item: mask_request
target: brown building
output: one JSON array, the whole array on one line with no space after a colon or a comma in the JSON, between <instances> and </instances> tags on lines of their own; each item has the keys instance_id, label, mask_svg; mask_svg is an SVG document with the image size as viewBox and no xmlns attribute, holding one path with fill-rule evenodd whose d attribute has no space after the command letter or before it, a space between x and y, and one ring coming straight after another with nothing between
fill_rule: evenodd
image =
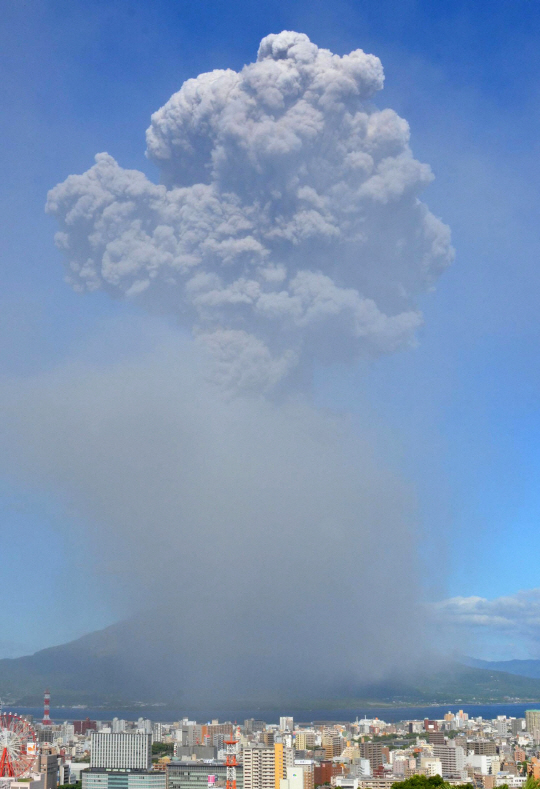
<instances>
[{"instance_id":1,"label":"brown building","mask_svg":"<svg viewBox=\"0 0 540 789\"><path fill-rule=\"evenodd\" d=\"M428 742L431 744L435 744L444 745L446 741L445 740L445 736L443 732L439 731L430 731L428 734Z\"/></svg>"},{"instance_id":2,"label":"brown building","mask_svg":"<svg viewBox=\"0 0 540 789\"><path fill-rule=\"evenodd\" d=\"M437 721L428 719L424 719L424 730L427 732L437 732L439 729Z\"/></svg>"},{"instance_id":3,"label":"brown building","mask_svg":"<svg viewBox=\"0 0 540 789\"><path fill-rule=\"evenodd\" d=\"M319 763L314 765L314 785L316 786L330 784L333 777L343 773L343 766L329 760L324 760Z\"/></svg>"},{"instance_id":4,"label":"brown building","mask_svg":"<svg viewBox=\"0 0 540 789\"><path fill-rule=\"evenodd\" d=\"M299 762L299 766L301 766L303 770L303 789L314 789L314 762L311 760L304 760L303 762Z\"/></svg>"},{"instance_id":5,"label":"brown building","mask_svg":"<svg viewBox=\"0 0 540 789\"><path fill-rule=\"evenodd\" d=\"M209 744L213 744L213 739L215 735L222 735L227 738L232 736L233 732L233 724L229 722L225 723L214 723L201 726L201 736L203 743L205 737L208 737Z\"/></svg>"},{"instance_id":6,"label":"brown building","mask_svg":"<svg viewBox=\"0 0 540 789\"><path fill-rule=\"evenodd\" d=\"M372 772L374 774L375 769L383 765L384 761L383 750L383 745L379 742L367 742L359 744L360 758L369 759Z\"/></svg>"},{"instance_id":7,"label":"brown building","mask_svg":"<svg viewBox=\"0 0 540 789\"><path fill-rule=\"evenodd\" d=\"M474 751L474 755L496 755L497 751L496 744L489 740L478 740L473 743Z\"/></svg>"},{"instance_id":8,"label":"brown building","mask_svg":"<svg viewBox=\"0 0 540 789\"><path fill-rule=\"evenodd\" d=\"M84 735L87 731L92 730L96 731L96 721L92 721L88 717L84 720L75 721L73 722L74 728L74 733L77 735Z\"/></svg>"}]
</instances>

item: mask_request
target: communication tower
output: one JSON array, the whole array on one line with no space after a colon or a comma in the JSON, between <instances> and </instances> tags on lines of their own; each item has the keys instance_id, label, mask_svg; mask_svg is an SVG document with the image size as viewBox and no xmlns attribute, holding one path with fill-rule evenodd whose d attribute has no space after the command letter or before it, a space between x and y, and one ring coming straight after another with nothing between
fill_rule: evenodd
<instances>
[{"instance_id":1,"label":"communication tower","mask_svg":"<svg viewBox=\"0 0 540 789\"><path fill-rule=\"evenodd\" d=\"M52 725L52 721L50 717L50 693L48 689L44 692L44 716L42 721L42 725Z\"/></svg>"},{"instance_id":2,"label":"communication tower","mask_svg":"<svg viewBox=\"0 0 540 789\"><path fill-rule=\"evenodd\" d=\"M236 789L236 778L237 756L237 751L236 747L238 741L234 739L232 732L229 740L225 740L226 750L226 789Z\"/></svg>"}]
</instances>

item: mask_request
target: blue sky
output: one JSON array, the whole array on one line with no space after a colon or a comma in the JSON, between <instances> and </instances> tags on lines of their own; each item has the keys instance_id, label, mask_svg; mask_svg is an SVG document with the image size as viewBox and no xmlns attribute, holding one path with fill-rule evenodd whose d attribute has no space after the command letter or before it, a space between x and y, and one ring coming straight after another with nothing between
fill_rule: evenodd
<instances>
[{"instance_id":1,"label":"blue sky","mask_svg":"<svg viewBox=\"0 0 540 789\"><path fill-rule=\"evenodd\" d=\"M125 167L137 168L156 178L154 168L144 157L144 132L151 116L187 78L215 68L238 68L253 59L263 35L289 28L307 33L314 42L341 54L360 47L381 57L387 84L377 103L394 108L410 122L414 155L432 166L437 178L425 195L431 210L451 226L457 261L422 303L425 319L418 349L374 362L372 369L339 368L317 372L316 394L319 404L349 411L369 403L400 443L401 461L417 487L425 534L425 560L442 568L429 582L434 598L476 595L491 599L540 586L535 558L540 548L540 435L538 354L540 327L538 314L540 231L539 217L540 5L534 0L479 2L265 2L174 2L5 0L0 7L1 131L4 151L0 195L4 231L0 240L2 278L0 363L7 374L24 375L46 370L88 348L106 323L134 313L135 308L98 294L81 298L64 283L60 256L51 241L56 228L43 209L47 190L70 174L88 169L97 151L108 151ZM57 528L65 514L42 488L19 490L9 478L1 481L3 580L19 594L2 632L12 634L0 648L4 655L58 643L113 621L122 612L109 602L105 582L86 577L84 544ZM529 647L517 645L516 656L524 656ZM489 656L489 635L483 653Z\"/></svg>"}]
</instances>

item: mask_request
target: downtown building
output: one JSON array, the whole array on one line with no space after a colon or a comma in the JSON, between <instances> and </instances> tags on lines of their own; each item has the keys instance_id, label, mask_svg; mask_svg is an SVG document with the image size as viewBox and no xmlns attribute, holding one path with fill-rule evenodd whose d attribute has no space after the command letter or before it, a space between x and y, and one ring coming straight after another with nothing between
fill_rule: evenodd
<instances>
[{"instance_id":1,"label":"downtown building","mask_svg":"<svg viewBox=\"0 0 540 789\"><path fill-rule=\"evenodd\" d=\"M158 770L115 770L99 768L90 768L81 772L82 784L82 789L166 789L166 775L164 771Z\"/></svg>"},{"instance_id":2,"label":"downtown building","mask_svg":"<svg viewBox=\"0 0 540 789\"><path fill-rule=\"evenodd\" d=\"M440 761L442 769L442 777L445 778L455 777L464 780L466 779L465 766L465 753L463 748L452 741L445 745L434 744L433 749L433 758Z\"/></svg>"},{"instance_id":3,"label":"downtown building","mask_svg":"<svg viewBox=\"0 0 540 789\"><path fill-rule=\"evenodd\" d=\"M185 761L173 758L166 766L166 783L167 789L206 789L213 784L223 786L226 781L226 767L225 762L213 760L197 761ZM236 789L243 789L244 785L243 776L243 765L236 766Z\"/></svg>"},{"instance_id":4,"label":"downtown building","mask_svg":"<svg viewBox=\"0 0 540 789\"><path fill-rule=\"evenodd\" d=\"M90 768L81 772L82 789L166 789L166 776L164 772L151 770L151 753L152 735L148 733L127 733L126 732L91 732L91 749Z\"/></svg>"},{"instance_id":5,"label":"downtown building","mask_svg":"<svg viewBox=\"0 0 540 789\"><path fill-rule=\"evenodd\" d=\"M306 729L304 730L300 730L295 733L295 746L296 750L313 750L316 745L316 732L312 730Z\"/></svg>"},{"instance_id":6,"label":"downtown building","mask_svg":"<svg viewBox=\"0 0 540 789\"><path fill-rule=\"evenodd\" d=\"M91 732L91 749L90 768L98 768L116 770L150 770L151 766L152 740L152 735L144 733L135 733Z\"/></svg>"},{"instance_id":7,"label":"downtown building","mask_svg":"<svg viewBox=\"0 0 540 789\"><path fill-rule=\"evenodd\" d=\"M260 745L249 745L243 749L243 771L244 789L280 789L280 782L287 777L287 768L294 768L294 749L286 747L281 743L276 743L272 746Z\"/></svg>"},{"instance_id":8,"label":"downtown building","mask_svg":"<svg viewBox=\"0 0 540 789\"><path fill-rule=\"evenodd\" d=\"M365 742L359 744L358 748L361 758L369 760L371 771L372 773L378 768L383 766L384 762L383 746L381 742Z\"/></svg>"}]
</instances>

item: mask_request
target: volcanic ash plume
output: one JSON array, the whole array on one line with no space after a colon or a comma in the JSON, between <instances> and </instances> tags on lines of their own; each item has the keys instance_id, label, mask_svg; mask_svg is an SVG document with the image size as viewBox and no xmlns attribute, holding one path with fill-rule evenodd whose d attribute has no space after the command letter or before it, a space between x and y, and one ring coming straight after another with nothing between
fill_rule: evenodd
<instances>
[{"instance_id":1,"label":"volcanic ash plume","mask_svg":"<svg viewBox=\"0 0 540 789\"><path fill-rule=\"evenodd\" d=\"M354 694L366 680L381 680L421 652L417 539L412 496L369 414L358 413L355 428L345 416L322 414L301 390L316 365L371 357L413 344L421 318L415 299L431 287L452 258L449 231L417 197L432 178L430 169L411 156L408 125L390 109L380 110L370 102L384 84L380 60L359 50L341 57L314 46L304 34L285 32L263 38L256 61L237 72L222 69L188 80L153 117L147 133L147 155L162 172L159 186L139 171L124 170L105 152L84 175L72 175L49 193L48 210L62 226L56 241L67 257L70 284L80 291L100 290L138 302L155 315L175 315L183 332L172 331L151 353L102 364L81 362L3 388L0 403L12 430L5 454L27 479L38 479L70 507L88 534L99 567L117 580L118 597L130 598L133 610L145 608L155 630L147 638L152 681L179 688L186 698L269 696L276 691L316 698L325 693ZM141 647L124 656L141 667ZM157 324L142 314L124 323ZM214 381L208 380L205 358L210 358Z\"/></svg>"},{"instance_id":2,"label":"volcanic ash plume","mask_svg":"<svg viewBox=\"0 0 540 789\"><path fill-rule=\"evenodd\" d=\"M287 31L262 39L257 60L240 71L216 70L187 81L153 117L147 133L147 155L161 170L161 185L152 184L141 172L122 169L109 154L98 154L95 165L81 176L73 175L50 192L47 207L62 226L55 240L68 259L69 280L77 290L101 290L144 303L149 309L172 312L211 351L215 375L227 387L266 391L309 370L314 361L346 360L390 352L413 343L421 318L414 299L431 286L452 258L449 230L417 197L432 178L430 168L414 159L409 148L409 125L392 110L375 108L370 99L383 87L383 70L379 59L359 49L341 57L314 45L305 35Z\"/></svg>"}]
</instances>

